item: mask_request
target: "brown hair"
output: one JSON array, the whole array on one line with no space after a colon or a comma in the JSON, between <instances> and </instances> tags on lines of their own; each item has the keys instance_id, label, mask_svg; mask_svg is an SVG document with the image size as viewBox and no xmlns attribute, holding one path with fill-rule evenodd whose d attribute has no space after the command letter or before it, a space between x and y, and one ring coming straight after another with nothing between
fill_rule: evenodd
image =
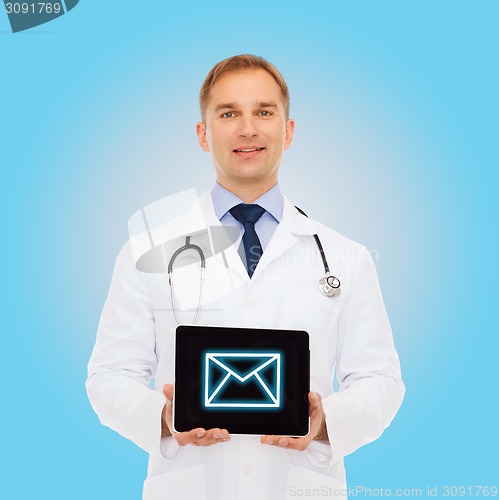
<instances>
[{"instance_id":1,"label":"brown hair","mask_svg":"<svg viewBox=\"0 0 499 500\"><path fill-rule=\"evenodd\" d=\"M285 106L286 118L289 118L289 105L290 99L287 85L283 77L276 67L262 57L249 54L243 54L230 57L217 63L209 72L201 87L199 98L202 118L203 122L205 120L206 110L209 93L211 88L220 77L226 73L262 69L266 71L273 77L280 88Z\"/></svg>"}]
</instances>

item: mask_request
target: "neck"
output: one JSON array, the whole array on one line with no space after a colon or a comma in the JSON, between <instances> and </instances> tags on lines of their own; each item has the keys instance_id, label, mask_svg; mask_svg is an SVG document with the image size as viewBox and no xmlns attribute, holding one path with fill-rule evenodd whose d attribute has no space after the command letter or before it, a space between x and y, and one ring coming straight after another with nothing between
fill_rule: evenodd
<instances>
[{"instance_id":1,"label":"neck","mask_svg":"<svg viewBox=\"0 0 499 500\"><path fill-rule=\"evenodd\" d=\"M233 184L224 180L217 179L217 182L223 187L235 195L242 200L245 204L251 204L260 197L276 185L277 181L276 179L265 183L260 182L253 184Z\"/></svg>"}]
</instances>

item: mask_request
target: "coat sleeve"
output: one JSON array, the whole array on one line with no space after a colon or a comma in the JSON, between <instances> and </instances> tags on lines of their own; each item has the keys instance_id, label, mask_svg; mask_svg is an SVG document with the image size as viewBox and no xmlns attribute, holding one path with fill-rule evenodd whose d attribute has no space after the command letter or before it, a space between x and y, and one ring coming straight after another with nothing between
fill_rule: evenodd
<instances>
[{"instance_id":1,"label":"coat sleeve","mask_svg":"<svg viewBox=\"0 0 499 500\"><path fill-rule=\"evenodd\" d=\"M323 403L332 453L331 464L339 460L364 445L377 439L390 424L401 404L405 391L401 376L399 359L394 346L392 334L382 297L374 264L367 250L362 246L361 253L362 257L353 274L352 284L343 309L338 320L337 352L335 369L336 377L339 383L339 391L324 398Z\"/></svg>"},{"instance_id":2,"label":"coat sleeve","mask_svg":"<svg viewBox=\"0 0 499 500\"><path fill-rule=\"evenodd\" d=\"M144 274L136 270L128 243L123 248L117 259L109 292L99 323L96 342L88 365L87 392L92 406L102 423L129 439L155 457L164 457L163 452L172 447L161 436L161 414L166 400L162 393L150 388L150 381L155 372L157 361L155 353L155 325L154 318L150 305L148 286Z\"/></svg>"}]
</instances>

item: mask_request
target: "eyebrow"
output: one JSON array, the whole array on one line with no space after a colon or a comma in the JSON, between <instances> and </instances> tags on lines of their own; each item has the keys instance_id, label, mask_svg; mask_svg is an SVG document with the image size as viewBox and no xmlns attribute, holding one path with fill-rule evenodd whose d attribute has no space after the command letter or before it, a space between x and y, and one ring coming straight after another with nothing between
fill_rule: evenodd
<instances>
[{"instance_id":1,"label":"eyebrow","mask_svg":"<svg viewBox=\"0 0 499 500\"><path fill-rule=\"evenodd\" d=\"M267 108L278 108L277 103L276 103L272 101L268 102L260 101L256 104L258 104L258 107Z\"/></svg>"},{"instance_id":2,"label":"eyebrow","mask_svg":"<svg viewBox=\"0 0 499 500\"><path fill-rule=\"evenodd\" d=\"M218 112L224 109L234 109L238 107L239 106L238 104L233 102L228 102L230 103L222 103L218 104L215 108L215 112ZM258 101L257 103L257 107L264 108L276 108L278 107L276 103L272 101L268 102L262 101Z\"/></svg>"},{"instance_id":3,"label":"eyebrow","mask_svg":"<svg viewBox=\"0 0 499 500\"><path fill-rule=\"evenodd\" d=\"M237 108L237 104L235 103L219 103L215 108L215 112L218 112L222 110L223 109L230 109Z\"/></svg>"}]
</instances>

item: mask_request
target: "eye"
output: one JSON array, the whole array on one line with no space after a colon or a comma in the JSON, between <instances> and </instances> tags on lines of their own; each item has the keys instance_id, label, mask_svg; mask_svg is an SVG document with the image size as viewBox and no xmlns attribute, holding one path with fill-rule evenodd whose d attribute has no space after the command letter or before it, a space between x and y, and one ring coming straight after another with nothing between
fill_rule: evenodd
<instances>
[{"instance_id":1,"label":"eye","mask_svg":"<svg viewBox=\"0 0 499 500\"><path fill-rule=\"evenodd\" d=\"M221 115L221 118L232 118L236 115L232 112L226 112Z\"/></svg>"},{"instance_id":2,"label":"eye","mask_svg":"<svg viewBox=\"0 0 499 500\"><path fill-rule=\"evenodd\" d=\"M268 117L272 116L272 112L267 110L260 110L258 114L263 117Z\"/></svg>"}]
</instances>

